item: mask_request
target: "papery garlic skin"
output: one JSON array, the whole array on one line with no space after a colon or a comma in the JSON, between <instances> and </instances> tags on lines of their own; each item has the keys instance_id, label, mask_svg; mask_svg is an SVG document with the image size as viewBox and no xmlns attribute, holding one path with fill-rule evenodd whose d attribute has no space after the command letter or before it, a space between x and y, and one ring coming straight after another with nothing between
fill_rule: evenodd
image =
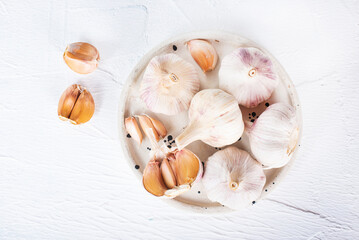
<instances>
[{"instance_id":1,"label":"papery garlic skin","mask_svg":"<svg viewBox=\"0 0 359 240\"><path fill-rule=\"evenodd\" d=\"M205 165L205 171L202 182L209 200L217 202L232 209L238 210L248 206L260 196L264 185L266 181L266 177L263 171L261 164L255 160L245 151L232 146L217 152L208 158L208 160Z\"/></svg>"},{"instance_id":2,"label":"papery garlic skin","mask_svg":"<svg viewBox=\"0 0 359 240\"><path fill-rule=\"evenodd\" d=\"M279 168L287 164L291 158L299 138L299 126L296 115L295 109L290 105L283 103L275 103L268 107L256 120L251 127L247 128L246 131L248 133L251 150L255 158L264 165L269 168Z\"/></svg>"},{"instance_id":3,"label":"papery garlic skin","mask_svg":"<svg viewBox=\"0 0 359 240\"><path fill-rule=\"evenodd\" d=\"M186 61L174 54L167 54L163 55L157 56L150 61L146 69L141 83L140 92L140 97L151 111L168 115L174 115L188 109L190 102L193 97L199 90L200 84L200 80L195 68L192 64Z\"/></svg>"},{"instance_id":4,"label":"papery garlic skin","mask_svg":"<svg viewBox=\"0 0 359 240\"><path fill-rule=\"evenodd\" d=\"M270 58L257 48L251 47L246 48L242 47L235 50L223 58L219 72L219 88L222 89L231 94L236 98L239 104L248 108L255 107L262 102L270 98L273 92L279 83L279 79L275 71L274 66Z\"/></svg>"},{"instance_id":5,"label":"papery garlic skin","mask_svg":"<svg viewBox=\"0 0 359 240\"><path fill-rule=\"evenodd\" d=\"M235 98L231 95L219 89L205 89L196 94L192 100L189 110L189 124L185 129L175 140L178 148L181 149L196 140L200 140L213 147L220 147L234 143L241 137L244 129L244 125L241 111Z\"/></svg>"},{"instance_id":6,"label":"papery garlic skin","mask_svg":"<svg viewBox=\"0 0 359 240\"><path fill-rule=\"evenodd\" d=\"M187 45L190 52L193 58L205 73L206 72L213 70L216 66L218 59L218 55L215 49L211 43L205 40L199 39L195 39L187 42Z\"/></svg>"}]
</instances>

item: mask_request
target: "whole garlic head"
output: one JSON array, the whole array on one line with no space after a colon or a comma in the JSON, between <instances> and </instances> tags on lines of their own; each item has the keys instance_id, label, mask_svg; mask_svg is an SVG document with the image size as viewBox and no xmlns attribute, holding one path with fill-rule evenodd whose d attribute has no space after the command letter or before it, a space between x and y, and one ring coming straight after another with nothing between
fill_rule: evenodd
<instances>
[{"instance_id":1,"label":"whole garlic head","mask_svg":"<svg viewBox=\"0 0 359 240\"><path fill-rule=\"evenodd\" d=\"M295 149L299 136L299 125L296 116L295 109L290 105L283 103L275 103L267 108L252 125L252 126L245 129L248 135L252 153L257 160L267 167L272 168L278 168L283 166L289 162Z\"/></svg>"},{"instance_id":2,"label":"whole garlic head","mask_svg":"<svg viewBox=\"0 0 359 240\"><path fill-rule=\"evenodd\" d=\"M168 115L174 115L188 109L190 102L194 95L199 91L200 83L199 77L194 66L190 63L186 61L174 54L167 54L163 55L157 56L150 61L146 69L141 83L140 92L140 96L150 110L157 113L162 113Z\"/></svg>"},{"instance_id":3,"label":"whole garlic head","mask_svg":"<svg viewBox=\"0 0 359 240\"><path fill-rule=\"evenodd\" d=\"M192 100L189 110L189 124L185 129L175 140L178 148L181 149L196 140L201 140L207 144L216 147L220 147L234 143L241 137L244 129L244 125L241 111L235 98L231 95L219 89L206 89L197 93Z\"/></svg>"},{"instance_id":4,"label":"whole garlic head","mask_svg":"<svg viewBox=\"0 0 359 240\"><path fill-rule=\"evenodd\" d=\"M211 201L215 201L230 208L238 210L243 208L249 205L260 196L264 185L266 181L266 177L263 171L261 164L255 160L245 151L232 146L215 153L210 157L208 159L205 166L205 172L202 181L208 197Z\"/></svg>"},{"instance_id":5,"label":"whole garlic head","mask_svg":"<svg viewBox=\"0 0 359 240\"><path fill-rule=\"evenodd\" d=\"M239 104L249 108L255 107L260 103L266 100L270 97L277 86L279 81L278 77L275 72L273 64L269 57L264 54L263 52L256 48L252 47L247 48L242 47L235 50L231 53L223 58L219 72L219 87L234 96L237 100Z\"/></svg>"}]
</instances>

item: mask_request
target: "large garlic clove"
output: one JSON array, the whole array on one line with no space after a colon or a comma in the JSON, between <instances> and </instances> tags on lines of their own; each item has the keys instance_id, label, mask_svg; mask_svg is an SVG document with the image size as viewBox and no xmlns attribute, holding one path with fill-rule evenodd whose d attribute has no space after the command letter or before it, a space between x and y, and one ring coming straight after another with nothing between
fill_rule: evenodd
<instances>
[{"instance_id":1,"label":"large garlic clove","mask_svg":"<svg viewBox=\"0 0 359 240\"><path fill-rule=\"evenodd\" d=\"M237 99L239 104L249 108L255 107L260 103L266 100L270 97L277 86L279 81L277 74L275 73L275 69L271 59L258 49L253 47L246 48L242 47L235 50L231 53L223 58L219 72L219 87L232 95Z\"/></svg>"},{"instance_id":2,"label":"large garlic clove","mask_svg":"<svg viewBox=\"0 0 359 240\"><path fill-rule=\"evenodd\" d=\"M190 151L186 149L182 149L182 150L176 152L175 154L176 164L175 162L177 177L176 175L177 179L179 185L188 184L192 184L196 179L199 172L201 163L200 162L196 156Z\"/></svg>"},{"instance_id":3,"label":"large garlic clove","mask_svg":"<svg viewBox=\"0 0 359 240\"><path fill-rule=\"evenodd\" d=\"M147 116L150 120L153 125L159 136L163 138L167 135L167 131L165 127L162 122L147 115Z\"/></svg>"},{"instance_id":4,"label":"large garlic clove","mask_svg":"<svg viewBox=\"0 0 359 240\"><path fill-rule=\"evenodd\" d=\"M93 72L97 67L100 59L98 50L92 45L88 43L80 42L76 42L68 45L64 53L63 58L66 64L74 71L81 74L87 74Z\"/></svg>"},{"instance_id":5,"label":"large garlic clove","mask_svg":"<svg viewBox=\"0 0 359 240\"><path fill-rule=\"evenodd\" d=\"M160 138L157 131L156 130L149 117L145 115L139 115L138 117L140 125L141 125L142 129L147 137L151 138L149 139L155 139L157 143L158 142Z\"/></svg>"},{"instance_id":6,"label":"large garlic clove","mask_svg":"<svg viewBox=\"0 0 359 240\"><path fill-rule=\"evenodd\" d=\"M162 196L166 193L167 188L163 180L162 175L160 168L160 162L156 160L152 159L147 165L143 173L143 184L146 190L152 194L156 196Z\"/></svg>"},{"instance_id":7,"label":"large garlic clove","mask_svg":"<svg viewBox=\"0 0 359 240\"><path fill-rule=\"evenodd\" d=\"M234 143L240 138L243 132L244 128L241 111L235 98L229 94L219 89L207 89L201 91L195 95L191 102L189 110L189 123L185 130L175 139L175 141L179 149L182 149L189 144L197 140L201 140L207 144L216 147L220 147Z\"/></svg>"},{"instance_id":8,"label":"large garlic clove","mask_svg":"<svg viewBox=\"0 0 359 240\"><path fill-rule=\"evenodd\" d=\"M178 56L174 54L166 54L164 55L156 56L150 61L146 69L141 83L140 92L140 96L150 110L157 113L162 113L168 115L174 115L188 109L191 100L195 93L199 91L200 82L199 77L194 66Z\"/></svg>"},{"instance_id":9,"label":"large garlic clove","mask_svg":"<svg viewBox=\"0 0 359 240\"><path fill-rule=\"evenodd\" d=\"M193 58L202 69L205 73L206 72L213 70L216 66L218 60L218 56L216 51L212 44L205 40L197 39L187 42L187 44L188 48Z\"/></svg>"},{"instance_id":10,"label":"large garlic clove","mask_svg":"<svg viewBox=\"0 0 359 240\"><path fill-rule=\"evenodd\" d=\"M137 121L135 117L129 117L125 119L125 127L127 131L134 140L140 144L142 143L142 141L143 137L140 129L138 125Z\"/></svg>"},{"instance_id":11,"label":"large garlic clove","mask_svg":"<svg viewBox=\"0 0 359 240\"><path fill-rule=\"evenodd\" d=\"M252 153L258 161L267 167L272 168L278 168L283 166L288 163L291 158L298 141L299 135L299 125L296 116L295 109L290 105L283 103L275 103L266 109L259 117L252 126L246 129L248 134Z\"/></svg>"},{"instance_id":12,"label":"large garlic clove","mask_svg":"<svg viewBox=\"0 0 359 240\"><path fill-rule=\"evenodd\" d=\"M249 205L260 196L264 185L266 181L266 178L260 163L254 160L246 151L233 147L228 147L225 149L217 152L210 157L209 157L205 167L206 170L203 177L202 182L207 194L208 198L212 201L218 202L232 209L241 209Z\"/></svg>"}]
</instances>

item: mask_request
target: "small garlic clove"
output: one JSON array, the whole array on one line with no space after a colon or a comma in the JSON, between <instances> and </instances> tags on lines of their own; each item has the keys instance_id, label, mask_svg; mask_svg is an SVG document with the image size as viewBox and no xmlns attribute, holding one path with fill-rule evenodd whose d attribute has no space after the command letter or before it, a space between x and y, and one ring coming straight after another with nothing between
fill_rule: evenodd
<instances>
[{"instance_id":1,"label":"small garlic clove","mask_svg":"<svg viewBox=\"0 0 359 240\"><path fill-rule=\"evenodd\" d=\"M295 109L290 105L283 103L275 103L266 109L259 117L251 127L246 129L248 135L252 153L258 161L268 168L278 168L287 164L290 160L297 144L299 137L299 124L297 120Z\"/></svg>"},{"instance_id":2,"label":"small garlic clove","mask_svg":"<svg viewBox=\"0 0 359 240\"><path fill-rule=\"evenodd\" d=\"M183 111L187 110L194 95L199 91L200 81L196 68L191 64L175 54L165 54L152 58L145 70L141 83L140 92L140 96L147 106L152 112L165 114L168 115L175 115Z\"/></svg>"},{"instance_id":3,"label":"small garlic clove","mask_svg":"<svg viewBox=\"0 0 359 240\"><path fill-rule=\"evenodd\" d=\"M142 141L143 137L140 129L138 125L137 121L135 117L129 117L125 119L125 127L127 131L134 140L140 144L142 143Z\"/></svg>"},{"instance_id":4,"label":"small garlic clove","mask_svg":"<svg viewBox=\"0 0 359 240\"><path fill-rule=\"evenodd\" d=\"M218 60L218 56L216 51L212 44L205 40L197 39L193 40L192 40L187 43L188 48L193 58L202 69L205 73L206 72L213 70L216 66Z\"/></svg>"},{"instance_id":5,"label":"small garlic clove","mask_svg":"<svg viewBox=\"0 0 359 240\"><path fill-rule=\"evenodd\" d=\"M166 190L164 194L164 196L168 197L169 198L174 198L186 192L191 189L191 186L189 184L185 184L183 185L177 186L171 189Z\"/></svg>"},{"instance_id":6,"label":"small garlic clove","mask_svg":"<svg viewBox=\"0 0 359 240\"><path fill-rule=\"evenodd\" d=\"M59 102L58 109L58 114L60 119L71 122L71 123L76 125L84 123L90 120L94 113L95 108L95 104L92 95L83 87L79 85L75 84L66 89L62 95Z\"/></svg>"},{"instance_id":7,"label":"small garlic clove","mask_svg":"<svg viewBox=\"0 0 359 240\"><path fill-rule=\"evenodd\" d=\"M252 47L245 48L244 46L235 50L223 58L219 72L219 88L233 95L237 100L239 104L249 108L255 107L260 103L270 98L273 92L276 88L279 82L279 79L276 73L274 65L269 56L265 55L263 52L256 48Z\"/></svg>"},{"instance_id":8,"label":"small garlic clove","mask_svg":"<svg viewBox=\"0 0 359 240\"><path fill-rule=\"evenodd\" d=\"M147 165L143 173L143 184L146 190L152 194L156 196L163 196L167 190L167 188L163 180L160 167L160 162L153 160L151 160Z\"/></svg>"},{"instance_id":9,"label":"small garlic clove","mask_svg":"<svg viewBox=\"0 0 359 240\"><path fill-rule=\"evenodd\" d=\"M144 130L145 135L151 139L151 141L156 140L154 141L158 142L160 138L155 128L150 119L150 118L145 115L139 115L138 117L140 125L141 125L143 132Z\"/></svg>"},{"instance_id":10,"label":"small garlic clove","mask_svg":"<svg viewBox=\"0 0 359 240\"><path fill-rule=\"evenodd\" d=\"M164 137L167 135L167 131L164 125L163 124L163 123L156 119L152 118L149 116L147 116L151 121L155 129L159 136L163 138Z\"/></svg>"},{"instance_id":11,"label":"small garlic clove","mask_svg":"<svg viewBox=\"0 0 359 240\"><path fill-rule=\"evenodd\" d=\"M182 149L182 150L176 152L175 156L176 160L176 165L175 163L176 168L177 178L178 185L188 184L192 184L196 179L198 175L200 168L201 163L200 162L198 158L190 151L186 149Z\"/></svg>"},{"instance_id":12,"label":"small garlic clove","mask_svg":"<svg viewBox=\"0 0 359 240\"><path fill-rule=\"evenodd\" d=\"M99 59L100 59L98 50L92 45L88 43L80 42L76 42L68 45L64 53L63 58L66 64L74 71L81 74L87 74L92 72L97 68Z\"/></svg>"},{"instance_id":13,"label":"small garlic clove","mask_svg":"<svg viewBox=\"0 0 359 240\"><path fill-rule=\"evenodd\" d=\"M162 161L161 165L160 167L163 179L166 186L170 189L175 187L176 185L176 179L172 169L169 162L167 158L164 158Z\"/></svg>"}]
</instances>

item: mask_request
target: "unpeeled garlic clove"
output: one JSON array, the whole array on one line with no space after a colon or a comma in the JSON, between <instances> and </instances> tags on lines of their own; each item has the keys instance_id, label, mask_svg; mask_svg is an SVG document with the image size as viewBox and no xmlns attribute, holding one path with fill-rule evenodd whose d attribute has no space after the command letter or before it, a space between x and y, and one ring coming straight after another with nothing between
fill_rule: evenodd
<instances>
[{"instance_id":1,"label":"unpeeled garlic clove","mask_svg":"<svg viewBox=\"0 0 359 240\"><path fill-rule=\"evenodd\" d=\"M84 123L90 120L94 113L95 108L95 104L92 95L83 87L77 84L73 84L65 90L61 97L59 101L58 108L58 115L61 120L68 121L76 125Z\"/></svg>"},{"instance_id":2,"label":"unpeeled garlic clove","mask_svg":"<svg viewBox=\"0 0 359 240\"><path fill-rule=\"evenodd\" d=\"M174 54L167 54L153 57L146 68L146 69L141 82L140 93L141 98L152 112L161 113L168 115L174 115L179 113L188 109L191 100L195 93L199 91L200 81L197 71L193 65Z\"/></svg>"},{"instance_id":3,"label":"unpeeled garlic clove","mask_svg":"<svg viewBox=\"0 0 359 240\"><path fill-rule=\"evenodd\" d=\"M66 64L74 71L81 74L87 74L93 72L97 67L100 59L98 50L92 45L88 43L82 42L76 42L68 45L65 50L63 57Z\"/></svg>"},{"instance_id":4,"label":"unpeeled garlic clove","mask_svg":"<svg viewBox=\"0 0 359 240\"><path fill-rule=\"evenodd\" d=\"M159 136L163 138L167 135L167 131L165 127L162 122L147 115L147 116L150 120L153 125Z\"/></svg>"},{"instance_id":5,"label":"unpeeled garlic clove","mask_svg":"<svg viewBox=\"0 0 359 240\"><path fill-rule=\"evenodd\" d=\"M163 180L161 172L159 165L161 163L155 160L151 160L147 165L143 173L143 184L146 190L152 194L156 196L162 196L166 193L167 188Z\"/></svg>"},{"instance_id":6,"label":"unpeeled garlic clove","mask_svg":"<svg viewBox=\"0 0 359 240\"><path fill-rule=\"evenodd\" d=\"M216 51L212 44L205 40L199 39L195 39L188 42L187 43L188 48L193 58L202 69L205 73L206 72L213 70L216 66L218 60L218 56Z\"/></svg>"},{"instance_id":7,"label":"unpeeled garlic clove","mask_svg":"<svg viewBox=\"0 0 359 240\"><path fill-rule=\"evenodd\" d=\"M137 121L135 117L129 117L125 119L125 127L127 131L134 140L140 144L142 143L142 141L143 137L140 129L138 125Z\"/></svg>"},{"instance_id":8,"label":"unpeeled garlic clove","mask_svg":"<svg viewBox=\"0 0 359 240\"><path fill-rule=\"evenodd\" d=\"M160 167L163 179L166 186L171 189L172 187L173 189L176 185L176 178L174 174L170 164L167 158L164 158L162 161L161 165Z\"/></svg>"},{"instance_id":9,"label":"unpeeled garlic clove","mask_svg":"<svg viewBox=\"0 0 359 240\"><path fill-rule=\"evenodd\" d=\"M257 48L251 47L246 48L242 47L235 50L223 58L219 72L219 88L233 95L237 100L239 104L249 108L255 107L260 103L268 99L272 94L279 82L278 76L275 71L275 68L270 58Z\"/></svg>"},{"instance_id":10,"label":"unpeeled garlic clove","mask_svg":"<svg viewBox=\"0 0 359 240\"><path fill-rule=\"evenodd\" d=\"M287 164L290 160L297 144L299 137L299 124L296 115L295 109L290 105L283 103L275 103L268 107L258 118L251 127L245 128L248 135L252 153L258 161L268 168L278 168Z\"/></svg>"},{"instance_id":11,"label":"unpeeled garlic clove","mask_svg":"<svg viewBox=\"0 0 359 240\"><path fill-rule=\"evenodd\" d=\"M200 169L200 163L195 155L190 151L186 149L182 149L182 150L176 152L175 155L175 163L177 175L177 180L179 185L188 184L193 183L195 179L196 180L198 173Z\"/></svg>"},{"instance_id":12,"label":"unpeeled garlic clove","mask_svg":"<svg viewBox=\"0 0 359 240\"><path fill-rule=\"evenodd\" d=\"M255 160L245 151L231 146L217 152L208 158L206 165L206 170L203 177L202 182L207 194L208 198L212 201L218 202L223 205L233 209L241 209L249 205L260 196L264 185L266 181L266 177L263 171L261 164Z\"/></svg>"},{"instance_id":13,"label":"unpeeled garlic clove","mask_svg":"<svg viewBox=\"0 0 359 240\"><path fill-rule=\"evenodd\" d=\"M195 95L191 102L188 114L189 118L189 124L185 129L175 140L178 148L182 149L193 141L200 140L214 147L220 147L234 143L241 137L244 129L244 125L241 111L235 98L229 94L219 89L207 89L201 91Z\"/></svg>"},{"instance_id":14,"label":"unpeeled garlic clove","mask_svg":"<svg viewBox=\"0 0 359 240\"><path fill-rule=\"evenodd\" d=\"M141 125L142 129L144 132L146 136L150 138L150 140L154 140L157 142L158 142L160 138L157 131L156 130L150 119L150 118L145 115L139 115L138 117L140 125Z\"/></svg>"}]
</instances>

